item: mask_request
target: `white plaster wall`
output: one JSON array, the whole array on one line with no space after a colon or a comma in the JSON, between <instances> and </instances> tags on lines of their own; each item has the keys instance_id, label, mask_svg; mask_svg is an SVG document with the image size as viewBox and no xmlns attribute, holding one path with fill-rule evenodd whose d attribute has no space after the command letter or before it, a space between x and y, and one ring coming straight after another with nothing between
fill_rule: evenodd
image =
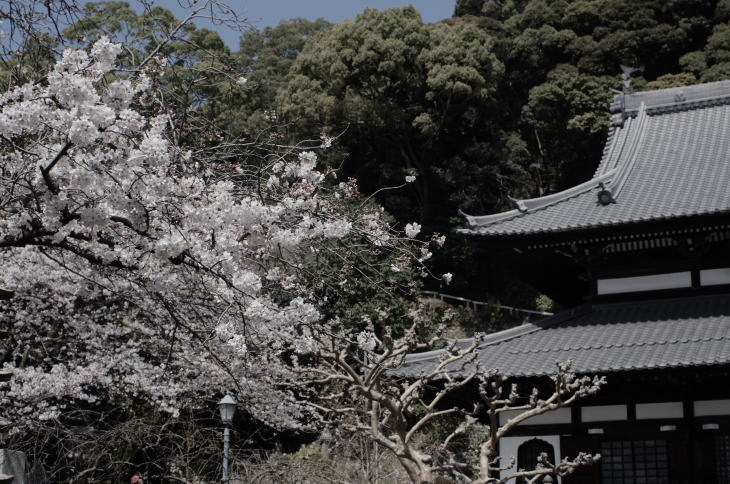
<instances>
[{"instance_id":1,"label":"white plaster wall","mask_svg":"<svg viewBox=\"0 0 730 484\"><path fill-rule=\"evenodd\" d=\"M639 420L658 419L669 418L683 418L684 415L682 402L662 402L658 403L654 403L636 404L636 418Z\"/></svg>"},{"instance_id":2,"label":"white plaster wall","mask_svg":"<svg viewBox=\"0 0 730 484\"><path fill-rule=\"evenodd\" d=\"M532 417L524 421L519 425L533 425L556 424L571 424L571 412L570 408L561 408L556 410L550 411L540 415ZM524 411L516 410L510 410L512 411L503 412L499 414L500 425L504 425L509 420L525 412Z\"/></svg>"},{"instance_id":3,"label":"white plaster wall","mask_svg":"<svg viewBox=\"0 0 730 484\"><path fill-rule=\"evenodd\" d=\"M706 286L726 284L730 284L730 268L717 268L719 269L700 270L700 283L702 286Z\"/></svg>"},{"instance_id":4,"label":"white plaster wall","mask_svg":"<svg viewBox=\"0 0 730 484\"><path fill-rule=\"evenodd\" d=\"M514 458L514 464L512 468L502 471L500 477L504 478L509 474L517 471L517 461L518 449L521 444L532 439L537 438L543 440L553 446L555 454L555 461L559 463L562 458L560 451L560 435L536 435L534 436L504 437L499 442L501 462L504 466L509 463L510 459ZM561 484L561 479L558 475L556 483Z\"/></svg>"},{"instance_id":5,"label":"white plaster wall","mask_svg":"<svg viewBox=\"0 0 730 484\"><path fill-rule=\"evenodd\" d=\"M698 417L705 416L730 415L730 400L706 400L702 401L694 401L694 415Z\"/></svg>"},{"instance_id":6,"label":"white plaster wall","mask_svg":"<svg viewBox=\"0 0 730 484\"><path fill-rule=\"evenodd\" d=\"M623 278L601 279L597 280L597 291L599 295L646 291L666 289L682 288L691 286L691 273L688 271L681 272Z\"/></svg>"},{"instance_id":7,"label":"white plaster wall","mask_svg":"<svg viewBox=\"0 0 730 484\"><path fill-rule=\"evenodd\" d=\"M601 405L599 406L586 406L581 408L581 418L582 422L593 422L616 421L620 421L627 420L627 405Z\"/></svg>"}]
</instances>

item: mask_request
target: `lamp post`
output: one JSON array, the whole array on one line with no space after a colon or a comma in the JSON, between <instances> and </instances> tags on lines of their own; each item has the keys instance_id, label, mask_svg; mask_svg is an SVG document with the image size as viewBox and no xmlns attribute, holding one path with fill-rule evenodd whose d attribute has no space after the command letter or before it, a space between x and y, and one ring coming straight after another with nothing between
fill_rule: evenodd
<instances>
[{"instance_id":1,"label":"lamp post","mask_svg":"<svg viewBox=\"0 0 730 484\"><path fill-rule=\"evenodd\" d=\"M218 404L219 409L222 422L224 426L223 468L222 473L222 479L223 483L228 484L229 481L228 476L229 451L230 435L230 426L232 422L236 407L236 401L230 395L226 395Z\"/></svg>"}]
</instances>

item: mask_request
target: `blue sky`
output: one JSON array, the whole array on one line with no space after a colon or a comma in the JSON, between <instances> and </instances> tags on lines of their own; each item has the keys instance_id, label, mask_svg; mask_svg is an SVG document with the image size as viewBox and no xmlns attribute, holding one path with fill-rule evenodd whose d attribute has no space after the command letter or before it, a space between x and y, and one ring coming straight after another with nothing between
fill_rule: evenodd
<instances>
[{"instance_id":1,"label":"blue sky","mask_svg":"<svg viewBox=\"0 0 730 484\"><path fill-rule=\"evenodd\" d=\"M319 18L323 18L332 22L341 22L347 19L351 19L368 7L384 9L409 5L413 5L422 15L424 22L433 23L452 16L456 0L295 0L228 0L227 4L236 10L237 14L248 19L251 24L259 28L276 25L282 20L298 17L313 20ZM226 42L232 49L237 50L240 33L221 27L212 27L201 22L199 25L217 30ZM171 9L178 17L182 17L184 10L180 8L178 0L157 0L154 4ZM133 5L135 0L128 0Z\"/></svg>"}]
</instances>

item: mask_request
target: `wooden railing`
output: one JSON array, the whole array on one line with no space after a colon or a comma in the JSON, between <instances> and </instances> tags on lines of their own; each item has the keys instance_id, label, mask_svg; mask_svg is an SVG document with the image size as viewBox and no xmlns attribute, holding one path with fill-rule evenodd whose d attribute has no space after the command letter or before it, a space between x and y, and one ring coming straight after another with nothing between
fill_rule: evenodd
<instances>
[{"instance_id":1,"label":"wooden railing","mask_svg":"<svg viewBox=\"0 0 730 484\"><path fill-rule=\"evenodd\" d=\"M436 298L442 301L456 301L464 304L468 307L475 309L479 306L488 306L497 307L506 311L543 316L552 316L554 313L543 311L519 308L505 305L491 303L482 301L478 301L466 298L441 293L434 291L422 291L422 294L431 297Z\"/></svg>"}]
</instances>

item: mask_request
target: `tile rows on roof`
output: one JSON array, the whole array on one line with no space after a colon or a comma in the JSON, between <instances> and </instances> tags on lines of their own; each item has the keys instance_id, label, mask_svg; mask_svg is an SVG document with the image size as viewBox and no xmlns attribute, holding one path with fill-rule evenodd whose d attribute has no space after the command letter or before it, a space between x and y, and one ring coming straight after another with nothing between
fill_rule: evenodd
<instances>
[{"instance_id":1,"label":"tile rows on roof","mask_svg":"<svg viewBox=\"0 0 730 484\"><path fill-rule=\"evenodd\" d=\"M515 377L548 375L554 373L556 363L570 359L574 362L573 368L579 373L608 372L627 370L730 364L730 296L725 294L628 303L606 304L583 307L569 315L561 314L540 322L490 335L478 351L478 360L482 368L499 368L505 375ZM440 356L440 351L423 354L409 355L398 373L403 375L416 376L432 367Z\"/></svg>"},{"instance_id":2,"label":"tile rows on roof","mask_svg":"<svg viewBox=\"0 0 730 484\"><path fill-rule=\"evenodd\" d=\"M466 217L468 228L461 232L492 236L558 232L706 214L730 213L730 191L726 189L730 175L730 99L730 81L681 88L684 97L705 102L675 102L672 109L657 110L680 93L676 88L632 95L632 106L638 102L648 102L653 109L638 107L623 126L611 129L602 160L594 179L560 193L521 202L522 209L486 216ZM615 193L615 203L601 205L596 197L602 186Z\"/></svg>"}]
</instances>

